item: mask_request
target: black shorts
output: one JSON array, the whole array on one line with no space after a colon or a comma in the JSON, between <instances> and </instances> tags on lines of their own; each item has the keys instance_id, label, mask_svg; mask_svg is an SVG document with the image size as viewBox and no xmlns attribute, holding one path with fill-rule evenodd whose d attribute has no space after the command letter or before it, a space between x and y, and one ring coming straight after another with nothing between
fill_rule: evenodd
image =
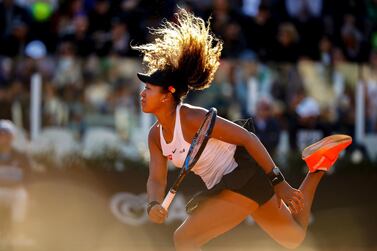
<instances>
[{"instance_id":1,"label":"black shorts","mask_svg":"<svg viewBox=\"0 0 377 251\"><path fill-rule=\"evenodd\" d=\"M198 207L201 202L210 197L218 194L225 189L231 190L249 198L261 205L268 201L274 194L274 190L269 180L262 169L251 156L250 156L245 148L238 146L235 153L234 158L238 165L238 167L230 173L223 176L220 182L210 189L199 192L187 203L186 208L187 213L191 213ZM248 130L253 132L252 119L246 120L235 121Z\"/></svg>"}]
</instances>

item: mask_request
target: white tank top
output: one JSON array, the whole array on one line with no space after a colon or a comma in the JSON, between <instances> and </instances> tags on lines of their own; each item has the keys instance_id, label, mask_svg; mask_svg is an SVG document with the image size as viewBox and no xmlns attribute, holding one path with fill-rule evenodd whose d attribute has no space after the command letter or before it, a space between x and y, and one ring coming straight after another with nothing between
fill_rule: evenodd
<instances>
[{"instance_id":1,"label":"white tank top","mask_svg":"<svg viewBox=\"0 0 377 251\"><path fill-rule=\"evenodd\" d=\"M205 148L195 166L191 169L195 174L199 175L206 185L208 189L212 188L215 185L220 182L221 178L225 175L233 171L238 165L234 159L234 154L236 149L236 145L231 144L212 138L210 138ZM166 143L163 135L162 126L160 126L160 139L163 155L167 157L176 167L181 168L183 164L190 146L190 143L186 142L183 136L180 118L180 112L181 104L179 104L176 109L176 116L173 139L170 143Z\"/></svg>"}]
</instances>

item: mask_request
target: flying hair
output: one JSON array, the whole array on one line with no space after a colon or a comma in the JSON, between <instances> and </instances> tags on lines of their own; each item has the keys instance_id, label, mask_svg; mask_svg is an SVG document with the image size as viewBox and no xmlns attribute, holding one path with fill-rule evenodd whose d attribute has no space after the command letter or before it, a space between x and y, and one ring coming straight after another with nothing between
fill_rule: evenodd
<instances>
[{"instance_id":1,"label":"flying hair","mask_svg":"<svg viewBox=\"0 0 377 251\"><path fill-rule=\"evenodd\" d=\"M204 20L180 8L175 14L176 22L164 20L160 26L156 28L149 28L151 34L156 37L153 42L142 45L132 46L133 49L140 51L143 55L143 63L147 68L147 73L150 74L158 70L178 73L179 79L175 85L187 90L201 90L209 87L218 68L222 49L224 44L210 32L209 20L207 26Z\"/></svg>"}]
</instances>

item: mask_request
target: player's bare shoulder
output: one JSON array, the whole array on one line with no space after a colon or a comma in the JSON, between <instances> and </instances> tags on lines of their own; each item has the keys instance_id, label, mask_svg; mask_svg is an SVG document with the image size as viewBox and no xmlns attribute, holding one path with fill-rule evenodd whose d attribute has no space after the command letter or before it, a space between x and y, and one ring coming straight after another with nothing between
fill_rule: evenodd
<instances>
[{"instance_id":1,"label":"player's bare shoulder","mask_svg":"<svg viewBox=\"0 0 377 251\"><path fill-rule=\"evenodd\" d=\"M197 128L199 124L200 125L203 120L205 116L208 111L204 108L198 106L194 106L189 104L182 104L180 115L181 115L181 121L182 121L187 125L192 126L195 128Z\"/></svg>"},{"instance_id":2,"label":"player's bare shoulder","mask_svg":"<svg viewBox=\"0 0 377 251\"><path fill-rule=\"evenodd\" d=\"M160 124L157 122L155 122L152 126L149 131L148 137L148 141L149 145L153 144L159 147L160 149L160 143L159 145L160 139L160 135L159 130Z\"/></svg>"}]
</instances>

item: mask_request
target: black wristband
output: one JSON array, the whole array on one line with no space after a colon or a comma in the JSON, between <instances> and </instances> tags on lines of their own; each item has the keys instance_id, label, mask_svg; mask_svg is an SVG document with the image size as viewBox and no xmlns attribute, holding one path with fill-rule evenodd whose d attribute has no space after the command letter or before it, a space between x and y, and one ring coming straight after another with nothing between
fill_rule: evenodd
<instances>
[{"instance_id":1,"label":"black wristband","mask_svg":"<svg viewBox=\"0 0 377 251\"><path fill-rule=\"evenodd\" d=\"M149 202L146 209L149 216L149 213L152 207L158 204L161 204L157 201L153 201Z\"/></svg>"},{"instance_id":2,"label":"black wristband","mask_svg":"<svg viewBox=\"0 0 377 251\"><path fill-rule=\"evenodd\" d=\"M269 179L272 185L274 186L280 183L285 180L284 176L283 175L280 171L278 167L274 167L271 172L267 174L267 176Z\"/></svg>"}]
</instances>

